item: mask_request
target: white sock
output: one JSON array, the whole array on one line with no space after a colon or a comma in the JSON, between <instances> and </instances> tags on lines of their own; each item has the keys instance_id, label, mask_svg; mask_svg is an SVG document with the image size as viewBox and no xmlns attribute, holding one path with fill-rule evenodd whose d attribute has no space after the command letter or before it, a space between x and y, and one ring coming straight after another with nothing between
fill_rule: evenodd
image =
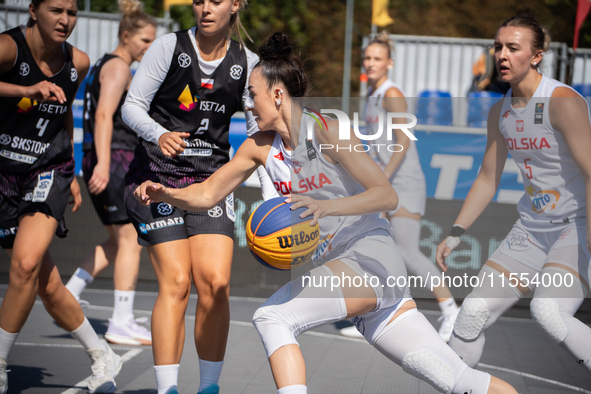
<instances>
[{"instance_id":1,"label":"white sock","mask_svg":"<svg viewBox=\"0 0 591 394\"><path fill-rule=\"evenodd\" d=\"M452 297L440 302L439 301L439 306L442 312L445 313L449 313L458 311L459 309L453 297Z\"/></svg>"},{"instance_id":2,"label":"white sock","mask_svg":"<svg viewBox=\"0 0 591 394\"><path fill-rule=\"evenodd\" d=\"M7 360L9 353L17 338L19 333L11 333L7 332L0 327L0 359Z\"/></svg>"},{"instance_id":3,"label":"white sock","mask_svg":"<svg viewBox=\"0 0 591 394\"><path fill-rule=\"evenodd\" d=\"M292 385L281 388L276 392L279 394L307 394L307 386L303 385Z\"/></svg>"},{"instance_id":4,"label":"white sock","mask_svg":"<svg viewBox=\"0 0 591 394\"><path fill-rule=\"evenodd\" d=\"M84 346L86 350L93 348L101 348L107 350L101 341L93 328L86 317L80 327L69 333Z\"/></svg>"},{"instance_id":5,"label":"white sock","mask_svg":"<svg viewBox=\"0 0 591 394\"><path fill-rule=\"evenodd\" d=\"M215 362L199 359L199 363L200 383L198 391L201 391L206 388L213 384L217 384L219 380L221 373L224 361Z\"/></svg>"},{"instance_id":6,"label":"white sock","mask_svg":"<svg viewBox=\"0 0 591 394\"><path fill-rule=\"evenodd\" d=\"M94 277L93 279L92 275L82 268L78 268L72 276L66 285L66 288L74 295L76 299L79 299L82 292L89 284L93 282Z\"/></svg>"},{"instance_id":7,"label":"white sock","mask_svg":"<svg viewBox=\"0 0 591 394\"><path fill-rule=\"evenodd\" d=\"M128 291L114 290L114 308L112 318L115 322L123 323L127 321L131 315L133 317L133 307L134 303L135 291Z\"/></svg>"},{"instance_id":8,"label":"white sock","mask_svg":"<svg viewBox=\"0 0 591 394\"><path fill-rule=\"evenodd\" d=\"M179 364L175 364L173 365L162 365L154 366L154 369L156 377L158 394L167 394L169 391L177 389L178 378Z\"/></svg>"}]
</instances>

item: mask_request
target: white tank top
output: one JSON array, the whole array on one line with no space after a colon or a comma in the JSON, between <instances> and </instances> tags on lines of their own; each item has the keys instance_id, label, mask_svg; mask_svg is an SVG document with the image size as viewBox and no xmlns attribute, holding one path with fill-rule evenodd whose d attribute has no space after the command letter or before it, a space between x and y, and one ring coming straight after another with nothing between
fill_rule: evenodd
<instances>
[{"instance_id":1,"label":"white tank top","mask_svg":"<svg viewBox=\"0 0 591 394\"><path fill-rule=\"evenodd\" d=\"M293 152L286 151L281 138L276 134L272 148L267 160L266 168L273 183L278 184L291 185L292 192L305 194L316 200L324 200L342 198L357 194L365 190L339 165L331 164L323 157L314 138L310 140L306 139L308 126L313 127L316 122L310 115L308 110L304 109L301 122L298 145ZM352 239L362 235L373 229L382 228L390 232L391 228L388 222L377 214L370 214L361 216L325 217L319 220L320 234L320 241L315 254L312 259L318 265L330 260L330 253L340 244L346 243ZM291 172L285 171L286 160L289 155L292 166ZM274 156L280 153L284 156L284 161L276 160Z\"/></svg>"},{"instance_id":2,"label":"white tank top","mask_svg":"<svg viewBox=\"0 0 591 394\"><path fill-rule=\"evenodd\" d=\"M513 108L511 104L512 90L509 90L503 101L499 123L499 129L504 137L509 152L520 169L524 182L525 193L519 202L517 207L522 223L539 231L546 229L550 231L556 228L555 224L567 223L575 219L586 216L585 183L580 170L572 156L561 132L552 127L549 116L549 105L551 96L557 87L570 87L544 75L532 98L524 108Z\"/></svg>"},{"instance_id":3,"label":"white tank top","mask_svg":"<svg viewBox=\"0 0 591 394\"><path fill-rule=\"evenodd\" d=\"M276 190L281 196L285 196L291 194L291 169L292 167L291 152L286 150L281 137L279 133L275 133L274 140L265 164L265 168Z\"/></svg>"},{"instance_id":4,"label":"white tank top","mask_svg":"<svg viewBox=\"0 0 591 394\"><path fill-rule=\"evenodd\" d=\"M370 155L378 164L383 170L390 161L394 153L384 147L397 143L393 134L393 141L387 140L386 116L387 112L383 107L383 101L387 90L393 87L404 93L400 87L388 79L383 83L368 97L364 114L368 136L377 133L379 126L379 115L382 114L383 122L383 132L379 138L370 142L373 144L384 144L379 147L379 151L375 149L370 150ZM415 141L410 140L410 144L405 154L404 158L391 178L390 181L395 190L404 191L426 189L426 183L425 177L421 167Z\"/></svg>"}]
</instances>

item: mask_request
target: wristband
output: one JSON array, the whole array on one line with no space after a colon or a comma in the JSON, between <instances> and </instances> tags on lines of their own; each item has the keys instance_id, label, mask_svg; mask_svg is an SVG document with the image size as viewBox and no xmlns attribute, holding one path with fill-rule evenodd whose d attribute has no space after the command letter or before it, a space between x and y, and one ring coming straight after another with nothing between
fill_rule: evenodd
<instances>
[{"instance_id":1,"label":"wristband","mask_svg":"<svg viewBox=\"0 0 591 394\"><path fill-rule=\"evenodd\" d=\"M454 237L460 237L465 231L465 230L461 225L455 224L454 225L449 234L449 236Z\"/></svg>"}]
</instances>

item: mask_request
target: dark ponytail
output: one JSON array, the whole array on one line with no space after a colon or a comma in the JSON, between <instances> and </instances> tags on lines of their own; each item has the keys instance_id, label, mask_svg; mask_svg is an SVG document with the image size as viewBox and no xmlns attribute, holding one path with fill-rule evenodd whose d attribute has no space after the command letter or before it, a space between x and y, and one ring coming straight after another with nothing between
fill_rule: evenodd
<instances>
[{"instance_id":1,"label":"dark ponytail","mask_svg":"<svg viewBox=\"0 0 591 394\"><path fill-rule=\"evenodd\" d=\"M310 90L308 78L304 72L302 63L299 57L292 54L292 43L289 37L285 33L276 32L268 40L257 49L261 60L255 67L261 69L261 74L266 79L269 90L280 81L285 86L288 94L292 97L306 97Z\"/></svg>"}]
</instances>

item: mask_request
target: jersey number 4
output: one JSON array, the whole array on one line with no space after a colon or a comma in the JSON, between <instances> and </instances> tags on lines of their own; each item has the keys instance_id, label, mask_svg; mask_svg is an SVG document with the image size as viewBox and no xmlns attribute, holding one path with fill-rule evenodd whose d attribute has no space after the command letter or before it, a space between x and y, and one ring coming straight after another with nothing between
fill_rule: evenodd
<instances>
[{"instance_id":1,"label":"jersey number 4","mask_svg":"<svg viewBox=\"0 0 591 394\"><path fill-rule=\"evenodd\" d=\"M50 120L48 119L40 118L36 126L37 130L38 128L39 130L38 136L42 137L47 127Z\"/></svg>"}]
</instances>

